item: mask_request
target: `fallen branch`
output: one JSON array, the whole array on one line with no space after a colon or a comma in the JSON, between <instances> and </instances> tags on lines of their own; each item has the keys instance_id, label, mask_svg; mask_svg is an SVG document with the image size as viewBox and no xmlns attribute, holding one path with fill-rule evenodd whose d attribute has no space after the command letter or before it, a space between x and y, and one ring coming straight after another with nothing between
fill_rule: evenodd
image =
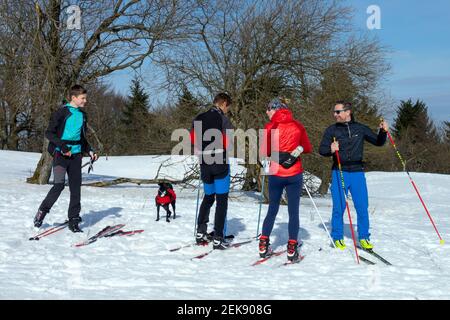
<instances>
[{"instance_id":1,"label":"fallen branch","mask_svg":"<svg viewBox=\"0 0 450 320\"><path fill-rule=\"evenodd\" d=\"M100 187L104 187L121 184L126 183L134 183L139 185L144 184L157 184L161 182L168 182L172 184L182 184L186 183L186 181L180 180L177 181L164 179L144 179L124 178L117 178L117 179L106 181L102 181L82 184L83 186Z\"/></svg>"}]
</instances>

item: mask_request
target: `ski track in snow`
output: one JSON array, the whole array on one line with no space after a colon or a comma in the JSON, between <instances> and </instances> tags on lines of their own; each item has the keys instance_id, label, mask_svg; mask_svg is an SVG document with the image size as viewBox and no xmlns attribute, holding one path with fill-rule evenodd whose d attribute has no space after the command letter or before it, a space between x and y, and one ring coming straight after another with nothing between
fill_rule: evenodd
<instances>
[{"instance_id":1,"label":"ski track in snow","mask_svg":"<svg viewBox=\"0 0 450 320\"><path fill-rule=\"evenodd\" d=\"M348 249L342 252L333 249L308 197L302 197L300 208L300 239L305 242L301 252L307 257L299 264L279 267L286 259L285 255L273 258L258 266L250 266L258 259L257 242L222 252L213 252L204 258L191 260L196 255L210 250L210 247L188 247L172 253L170 249L193 241L194 224L197 190L177 188L177 219L165 223L165 213L157 223L154 202L157 186L125 184L107 188L82 187L82 234L74 234L66 229L37 241L28 241L37 232L32 223L35 212L51 186L26 185L25 180L32 173L40 155L33 153L0 151L0 234L0 299L274 299L450 299L450 244L440 245L436 234L405 172L367 172L372 240L378 253L391 262L394 266L386 266L367 253L360 254L378 264L372 266L356 264L347 216L345 236ZM411 173L443 238L449 242L450 213L450 175ZM84 180L102 176L117 177L154 178L160 162L168 157L141 156L137 157L110 157L108 161L102 158L94 166L94 175L83 174ZM258 204L254 194L234 191L229 203L228 216L228 232L236 235L236 240L256 235ZM86 247L75 248L73 245L90 237L106 226L125 223L123 230L145 229L143 233L127 237L102 238ZM283 248L287 241L287 207L281 206L271 238L274 248ZM66 220L69 195L67 187L42 225L48 227ZM331 211L330 195L314 199L328 228ZM178 158L178 168L166 174L178 178L183 166ZM352 216L356 224L355 208L351 205ZM263 205L261 223L268 208Z\"/></svg>"}]
</instances>

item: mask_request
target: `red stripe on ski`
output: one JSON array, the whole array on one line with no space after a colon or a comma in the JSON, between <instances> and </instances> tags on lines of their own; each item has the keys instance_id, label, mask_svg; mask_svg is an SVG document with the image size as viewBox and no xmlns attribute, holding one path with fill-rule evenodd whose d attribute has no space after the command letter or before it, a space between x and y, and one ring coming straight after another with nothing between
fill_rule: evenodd
<instances>
[{"instance_id":1,"label":"red stripe on ski","mask_svg":"<svg viewBox=\"0 0 450 320\"><path fill-rule=\"evenodd\" d=\"M199 255L192 258L191 260L196 259L201 259L203 258L212 252L214 249L211 249L211 250L205 253Z\"/></svg>"},{"instance_id":2,"label":"red stripe on ski","mask_svg":"<svg viewBox=\"0 0 450 320\"><path fill-rule=\"evenodd\" d=\"M302 256L300 255L298 260L294 261L288 261L284 263L281 265L280 266L280 267L283 266L294 264L300 263L305 257L306 256Z\"/></svg>"},{"instance_id":3,"label":"red stripe on ski","mask_svg":"<svg viewBox=\"0 0 450 320\"><path fill-rule=\"evenodd\" d=\"M246 240L248 241L244 241L235 243L231 243L227 248L223 250L218 250L221 251L225 251L231 248L237 248L245 244L247 244L253 242L253 240ZM191 260L196 259L201 259L208 255L214 251L214 249L212 249L209 251L199 255L192 258L191 259Z\"/></svg>"},{"instance_id":4,"label":"red stripe on ski","mask_svg":"<svg viewBox=\"0 0 450 320\"><path fill-rule=\"evenodd\" d=\"M271 258L275 256L278 256L287 252L287 249L280 251L276 251L272 253L268 256L257 261L252 264L252 266L255 266L265 262Z\"/></svg>"},{"instance_id":5,"label":"red stripe on ski","mask_svg":"<svg viewBox=\"0 0 450 320\"><path fill-rule=\"evenodd\" d=\"M130 236L136 234L141 233L145 230L136 230L126 231L121 230L105 235L104 237L122 236Z\"/></svg>"},{"instance_id":6,"label":"red stripe on ski","mask_svg":"<svg viewBox=\"0 0 450 320\"><path fill-rule=\"evenodd\" d=\"M120 224L110 227L106 227L98 233L87 240L84 241L76 244L74 245L75 247L79 247L87 245L94 242L100 238L105 236L106 235L114 232L124 227L126 225L124 224Z\"/></svg>"},{"instance_id":7,"label":"red stripe on ski","mask_svg":"<svg viewBox=\"0 0 450 320\"><path fill-rule=\"evenodd\" d=\"M67 221L62 224L55 226L44 231L33 237L29 238L29 240L38 240L43 237L45 237L56 232L61 230L67 227L68 223L68 221Z\"/></svg>"}]
</instances>

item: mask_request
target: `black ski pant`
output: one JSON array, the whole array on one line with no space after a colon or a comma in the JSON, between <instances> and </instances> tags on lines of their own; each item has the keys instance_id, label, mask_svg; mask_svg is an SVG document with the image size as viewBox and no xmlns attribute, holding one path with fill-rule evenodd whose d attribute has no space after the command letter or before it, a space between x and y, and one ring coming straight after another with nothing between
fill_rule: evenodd
<instances>
[{"instance_id":1,"label":"black ski pant","mask_svg":"<svg viewBox=\"0 0 450 320\"><path fill-rule=\"evenodd\" d=\"M198 224L197 233L207 233L207 223L209 222L209 218L210 210L216 199L217 201L214 222L214 236L218 238L223 238L223 233L225 221L227 213L228 203L228 193L223 194L215 194L205 195L201 204L198 219Z\"/></svg>"},{"instance_id":2,"label":"black ski pant","mask_svg":"<svg viewBox=\"0 0 450 320\"><path fill-rule=\"evenodd\" d=\"M79 217L81 209L80 199L81 197L81 172L82 154L76 154L70 157L66 157L57 152L54 157L52 166L53 168L54 184L41 204L39 209L47 214L59 197L65 186L65 176L67 172L69 182L70 200L68 212L68 218L70 219Z\"/></svg>"},{"instance_id":3,"label":"black ski pant","mask_svg":"<svg viewBox=\"0 0 450 320\"><path fill-rule=\"evenodd\" d=\"M207 233L207 224L209 221L210 210L216 200L217 201L214 222L214 237L219 238L224 238L224 228L227 214L228 204L228 194L230 186L229 165L227 164L214 164L208 165L204 164L200 164L201 178L203 184L205 195L201 204L197 224L197 233Z\"/></svg>"}]
</instances>

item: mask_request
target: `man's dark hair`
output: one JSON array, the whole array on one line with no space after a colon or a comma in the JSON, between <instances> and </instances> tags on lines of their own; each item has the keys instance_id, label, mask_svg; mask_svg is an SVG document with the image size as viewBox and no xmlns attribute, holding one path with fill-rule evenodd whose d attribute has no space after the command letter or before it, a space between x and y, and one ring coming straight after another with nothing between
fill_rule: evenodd
<instances>
[{"instance_id":1,"label":"man's dark hair","mask_svg":"<svg viewBox=\"0 0 450 320\"><path fill-rule=\"evenodd\" d=\"M339 100L335 102L335 105L342 104L344 108L344 109L348 110L352 110L352 104L349 102L343 100Z\"/></svg>"},{"instance_id":2,"label":"man's dark hair","mask_svg":"<svg viewBox=\"0 0 450 320\"><path fill-rule=\"evenodd\" d=\"M344 110L349 110L351 111L350 118L351 116L351 121L355 121L355 118L354 113L352 109L352 104L349 102L343 100L339 100L337 101L336 101L335 105L342 104Z\"/></svg>"},{"instance_id":3,"label":"man's dark hair","mask_svg":"<svg viewBox=\"0 0 450 320\"><path fill-rule=\"evenodd\" d=\"M227 93L223 92L216 95L213 101L213 104L219 103L226 102L227 106L231 105L232 103L232 98Z\"/></svg>"},{"instance_id":4,"label":"man's dark hair","mask_svg":"<svg viewBox=\"0 0 450 320\"><path fill-rule=\"evenodd\" d=\"M69 91L69 100L73 97L71 96L76 96L76 97L82 94L86 94L87 92L87 90L83 87L80 85L75 85L71 87Z\"/></svg>"}]
</instances>

